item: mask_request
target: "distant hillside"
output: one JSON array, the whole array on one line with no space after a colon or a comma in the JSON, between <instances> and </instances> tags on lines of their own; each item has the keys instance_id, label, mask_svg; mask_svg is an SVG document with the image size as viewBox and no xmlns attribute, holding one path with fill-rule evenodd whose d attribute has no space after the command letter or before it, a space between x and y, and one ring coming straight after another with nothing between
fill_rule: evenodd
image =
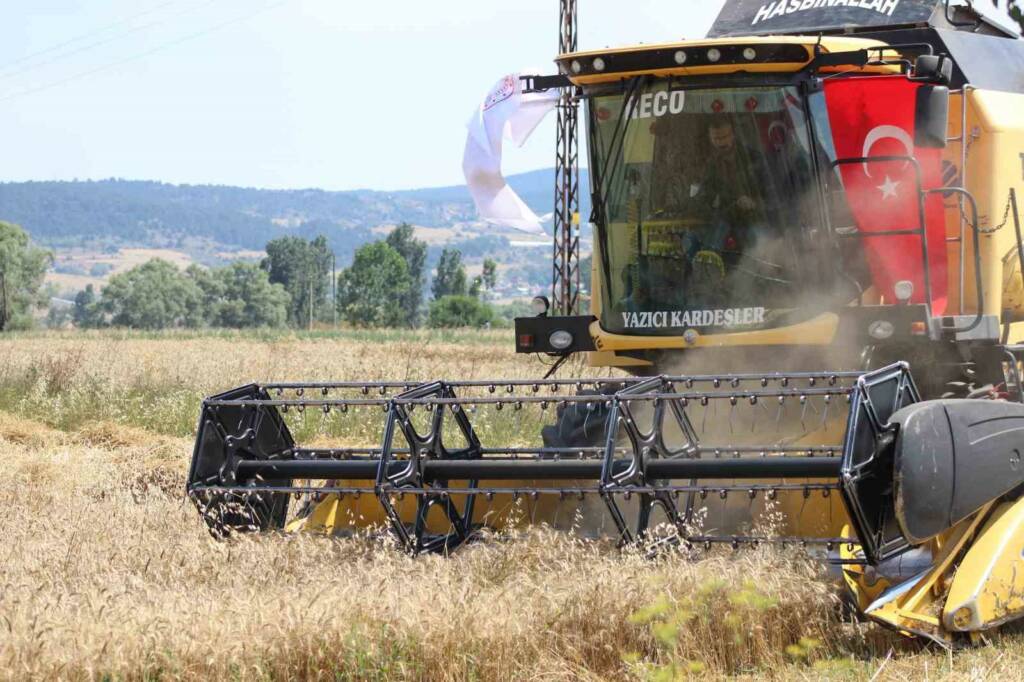
<instances>
[{"instance_id":1,"label":"distant hillside","mask_svg":"<svg viewBox=\"0 0 1024 682\"><path fill-rule=\"evenodd\" d=\"M308 237L326 233L340 257L374 236L372 228L404 221L429 228L471 224L478 220L465 186L458 186L390 192L367 190L332 192L317 190L265 190L225 186L181 185L111 179L102 181L0 183L0 219L22 224L39 243L57 247L97 244L184 248L204 244L210 247L261 249L269 239L289 233ZM553 169L545 169L510 177L509 182L539 214L550 213L553 199Z\"/></svg>"}]
</instances>

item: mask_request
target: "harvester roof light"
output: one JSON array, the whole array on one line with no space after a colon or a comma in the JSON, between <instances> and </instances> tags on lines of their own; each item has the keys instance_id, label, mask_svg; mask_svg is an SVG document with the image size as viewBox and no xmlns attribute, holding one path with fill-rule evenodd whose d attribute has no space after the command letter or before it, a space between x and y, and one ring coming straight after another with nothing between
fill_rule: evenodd
<instances>
[{"instance_id":1,"label":"harvester roof light","mask_svg":"<svg viewBox=\"0 0 1024 682\"><path fill-rule=\"evenodd\" d=\"M906 280L902 280L895 283L894 288L896 299L902 303L908 303L912 298L914 291L914 287L913 282Z\"/></svg>"},{"instance_id":2,"label":"harvester roof light","mask_svg":"<svg viewBox=\"0 0 1024 682\"><path fill-rule=\"evenodd\" d=\"M728 44L688 48L677 46L663 48L657 47L624 51L612 50L608 52L568 55L559 59L559 69L569 77L622 73L643 72L681 67L698 68L728 64L807 64L813 58L807 45L789 43L773 44L764 43L756 46Z\"/></svg>"},{"instance_id":3,"label":"harvester roof light","mask_svg":"<svg viewBox=\"0 0 1024 682\"><path fill-rule=\"evenodd\" d=\"M550 302L545 296L536 296L531 302L531 309L536 316L544 316L548 314L550 307Z\"/></svg>"}]
</instances>

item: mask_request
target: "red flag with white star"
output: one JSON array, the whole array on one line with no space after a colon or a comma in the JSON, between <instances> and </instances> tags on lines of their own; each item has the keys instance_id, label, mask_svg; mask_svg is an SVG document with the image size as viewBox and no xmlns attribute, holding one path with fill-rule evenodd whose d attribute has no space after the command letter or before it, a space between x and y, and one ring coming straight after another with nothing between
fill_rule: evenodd
<instances>
[{"instance_id":1,"label":"red flag with white star","mask_svg":"<svg viewBox=\"0 0 1024 682\"><path fill-rule=\"evenodd\" d=\"M875 285L888 303L896 302L893 286L897 281L908 280L914 284L913 303L925 303L924 269L921 240L917 235L869 236L882 231L916 229L920 226L918 186L913 165L902 160L840 166L847 203L859 233ZM826 79L825 93L836 154L838 159L886 156L913 156L918 162L921 174L920 186L925 190L942 187L942 150L914 146L916 96L921 84L912 82L901 75ZM941 195L929 195L925 202L925 217L932 296L932 314L944 314L947 301L947 257L945 215Z\"/></svg>"}]
</instances>

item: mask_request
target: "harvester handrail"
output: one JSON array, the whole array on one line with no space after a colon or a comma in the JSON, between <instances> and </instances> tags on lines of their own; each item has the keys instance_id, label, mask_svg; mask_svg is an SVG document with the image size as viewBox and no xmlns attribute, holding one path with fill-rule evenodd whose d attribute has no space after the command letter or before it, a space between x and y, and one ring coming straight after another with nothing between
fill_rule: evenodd
<instances>
[{"instance_id":1,"label":"harvester handrail","mask_svg":"<svg viewBox=\"0 0 1024 682\"><path fill-rule=\"evenodd\" d=\"M711 454L717 459L728 457L738 458L744 455L754 455L761 457L778 454L800 454L810 457L825 453L840 455L842 450L840 445L762 446L743 446L708 444L701 443L694 446L689 456L696 454ZM546 456L582 458L586 455L604 455L607 451L606 446L572 447L539 447L501 448L482 447L480 451L481 456L494 455L511 457L542 454ZM293 448L288 454L296 460L337 459L352 461L369 461L375 455L379 457L382 449L377 448ZM408 455L411 451L407 448L393 448L390 452L394 455ZM628 452L628 448L615 448L614 453L621 454Z\"/></svg>"},{"instance_id":2,"label":"harvester handrail","mask_svg":"<svg viewBox=\"0 0 1024 682\"><path fill-rule=\"evenodd\" d=\"M341 398L308 399L300 398L240 399L213 399L204 401L204 405L211 407L246 407L261 406L294 407L371 406L387 406L391 404L434 406L537 404L554 402L567 403L602 403L617 398L616 394L602 395L566 395L555 399L545 396L532 395L508 397L480 396L403 398L395 397L385 399ZM646 402L662 400L730 400L772 398L795 398L849 396L854 387L832 387L828 388L798 388L771 390L725 391L718 393L695 392L631 394L619 397L622 402Z\"/></svg>"},{"instance_id":3,"label":"harvester handrail","mask_svg":"<svg viewBox=\"0 0 1024 682\"><path fill-rule=\"evenodd\" d=\"M696 383L764 380L773 381L855 379L863 375L862 371L850 370L834 372L793 372L737 373L710 375L662 375L658 377L614 377L567 379L543 379L456 380L444 382L450 387L460 388L553 387L569 387L635 384L657 378L676 383L692 382ZM267 382L257 384L265 390L354 389L404 388L409 390L435 382L419 381L343 381L339 382Z\"/></svg>"}]
</instances>

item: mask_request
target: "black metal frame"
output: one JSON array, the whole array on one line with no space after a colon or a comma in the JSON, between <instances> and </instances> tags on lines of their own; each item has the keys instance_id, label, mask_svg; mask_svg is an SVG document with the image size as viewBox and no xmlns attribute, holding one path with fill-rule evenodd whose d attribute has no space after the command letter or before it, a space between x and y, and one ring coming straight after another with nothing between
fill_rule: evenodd
<instances>
[{"instance_id":1,"label":"black metal frame","mask_svg":"<svg viewBox=\"0 0 1024 682\"><path fill-rule=\"evenodd\" d=\"M908 550L911 546L900 533L896 520L894 491L893 448L897 430L888 422L893 414L904 407L920 401L920 395L904 362L859 378L852 398L849 419L844 439L841 475L843 496L867 563L875 564Z\"/></svg>"}]
</instances>

